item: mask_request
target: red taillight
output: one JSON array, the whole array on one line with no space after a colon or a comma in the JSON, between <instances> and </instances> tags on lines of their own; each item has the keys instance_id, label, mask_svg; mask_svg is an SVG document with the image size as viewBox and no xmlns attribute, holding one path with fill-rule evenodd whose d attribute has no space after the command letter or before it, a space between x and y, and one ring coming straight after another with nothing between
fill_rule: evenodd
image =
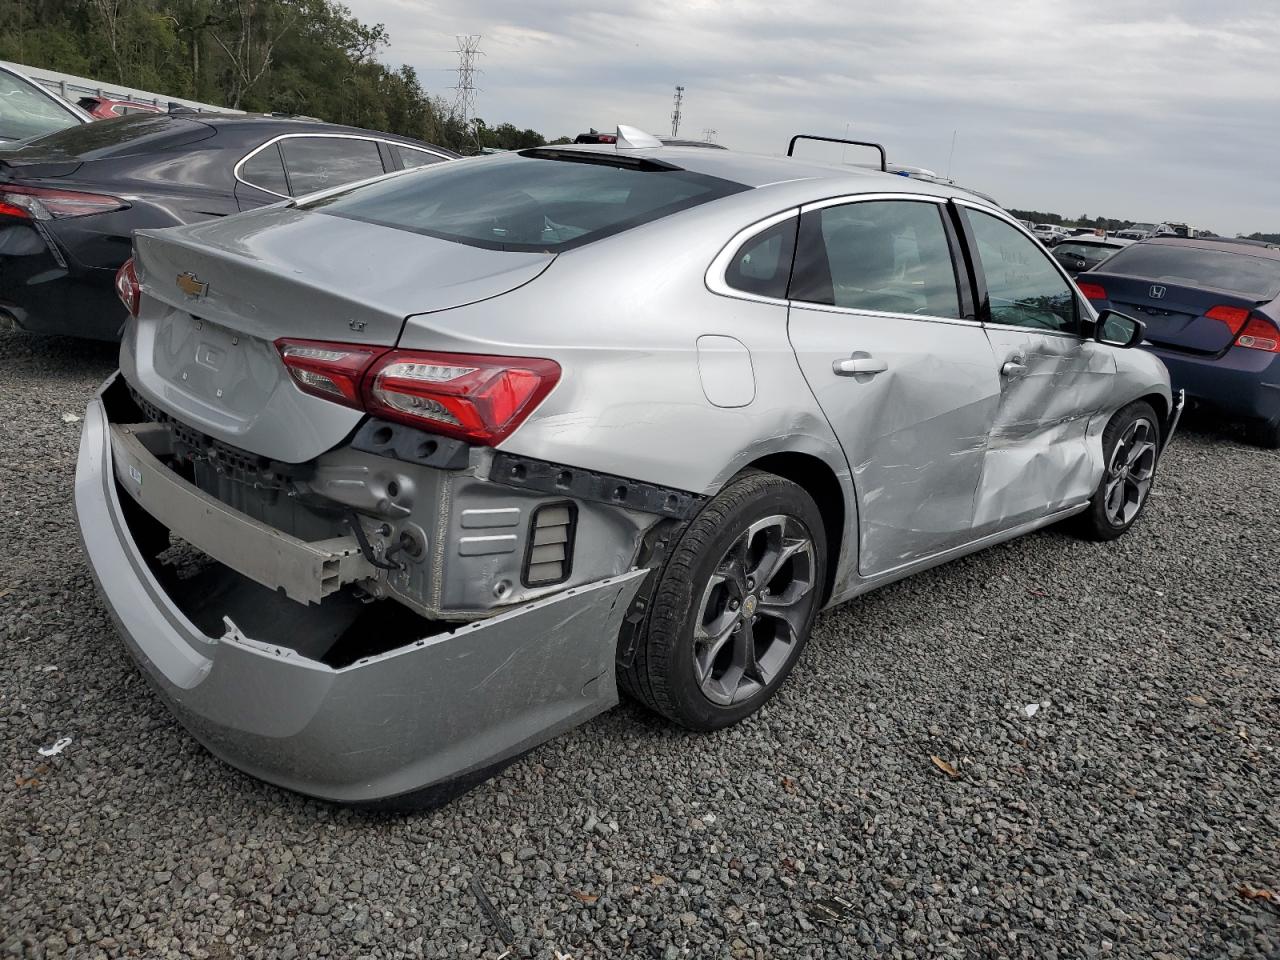
<instances>
[{"instance_id":1,"label":"red taillight","mask_svg":"<svg viewBox=\"0 0 1280 960\"><path fill-rule=\"evenodd\" d=\"M136 273L134 259L131 257L120 267L116 274L114 283L116 292L132 317L137 317L140 305L140 284Z\"/></svg>"},{"instance_id":2,"label":"red taillight","mask_svg":"<svg viewBox=\"0 0 1280 960\"><path fill-rule=\"evenodd\" d=\"M487 356L388 349L380 347L321 341L281 339L274 343L298 388L327 400L437 433L457 437L477 444L494 445L509 436L558 382L561 367L553 361L539 358Z\"/></svg>"},{"instance_id":3,"label":"red taillight","mask_svg":"<svg viewBox=\"0 0 1280 960\"><path fill-rule=\"evenodd\" d=\"M1236 338L1236 345L1251 349L1280 353L1280 330L1274 322L1263 316L1256 314L1251 314Z\"/></svg>"},{"instance_id":4,"label":"red taillight","mask_svg":"<svg viewBox=\"0 0 1280 960\"><path fill-rule=\"evenodd\" d=\"M1104 288L1100 285L1086 282L1078 284L1080 292L1090 301L1103 301L1107 299L1107 294Z\"/></svg>"},{"instance_id":5,"label":"red taillight","mask_svg":"<svg viewBox=\"0 0 1280 960\"><path fill-rule=\"evenodd\" d=\"M64 219L128 208L129 204L118 197L75 191L15 185L0 185L0 214L34 220Z\"/></svg>"},{"instance_id":6,"label":"red taillight","mask_svg":"<svg viewBox=\"0 0 1280 960\"><path fill-rule=\"evenodd\" d=\"M386 348L361 345L319 341L282 339L274 342L285 365L297 385L305 392L352 408L363 409L361 383L365 373L375 359L386 352Z\"/></svg>"},{"instance_id":7,"label":"red taillight","mask_svg":"<svg viewBox=\"0 0 1280 960\"><path fill-rule=\"evenodd\" d=\"M381 357L368 372L364 390L366 409L372 413L439 433L486 445L495 445L510 435L555 386L560 376L560 365L548 359L394 350Z\"/></svg>"},{"instance_id":8,"label":"red taillight","mask_svg":"<svg viewBox=\"0 0 1280 960\"><path fill-rule=\"evenodd\" d=\"M1225 324L1233 336L1237 334L1249 318L1250 312L1247 308L1218 305L1205 312L1205 317Z\"/></svg>"}]
</instances>

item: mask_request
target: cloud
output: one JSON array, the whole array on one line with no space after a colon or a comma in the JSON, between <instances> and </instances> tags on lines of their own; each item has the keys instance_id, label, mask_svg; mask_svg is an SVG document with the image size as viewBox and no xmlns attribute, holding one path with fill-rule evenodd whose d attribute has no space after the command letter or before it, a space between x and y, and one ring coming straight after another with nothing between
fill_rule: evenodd
<instances>
[{"instance_id":1,"label":"cloud","mask_svg":"<svg viewBox=\"0 0 1280 960\"><path fill-rule=\"evenodd\" d=\"M678 82L686 87L682 132L695 136L713 127L722 143L741 149L778 154L794 131L882 140L892 159L944 171L1010 206L1151 220L1181 220L1225 233L1280 230L1280 183L1273 154L1280 141L1280 87L1268 74L1280 41L1280 7L1272 0L1082 0L963 4L950 0L914 0L909 5L849 0L797 0L791 3L715 0L574 3L497 0L350 0L355 16L388 25L392 41L387 61L414 65L431 92L450 93L456 34L483 34L478 112L489 122L508 121L555 136L627 122L655 132L669 132L672 90Z\"/></svg>"}]
</instances>

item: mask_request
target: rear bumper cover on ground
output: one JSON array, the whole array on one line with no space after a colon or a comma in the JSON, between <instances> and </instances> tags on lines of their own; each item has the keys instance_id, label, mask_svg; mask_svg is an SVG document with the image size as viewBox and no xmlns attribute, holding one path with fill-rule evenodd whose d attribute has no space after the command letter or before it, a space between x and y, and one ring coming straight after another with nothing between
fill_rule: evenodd
<instances>
[{"instance_id":1,"label":"rear bumper cover on ground","mask_svg":"<svg viewBox=\"0 0 1280 960\"><path fill-rule=\"evenodd\" d=\"M372 802L436 787L447 795L451 783L463 782L610 707L617 701L614 663L619 626L647 571L641 570L596 582L336 669L300 656L289 648L243 636L229 620L224 636L210 637L196 628L168 597L135 546L124 519L113 470L109 423L99 399L87 408L76 475L75 505L85 550L101 594L127 646L178 719L217 756L256 777L299 792L343 802Z\"/></svg>"}]
</instances>

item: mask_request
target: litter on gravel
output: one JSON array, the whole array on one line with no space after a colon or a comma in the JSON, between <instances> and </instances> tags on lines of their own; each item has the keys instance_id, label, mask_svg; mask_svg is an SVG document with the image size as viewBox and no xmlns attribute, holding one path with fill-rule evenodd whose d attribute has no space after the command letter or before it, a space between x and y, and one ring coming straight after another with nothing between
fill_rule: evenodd
<instances>
[{"instance_id":1,"label":"litter on gravel","mask_svg":"<svg viewBox=\"0 0 1280 960\"><path fill-rule=\"evenodd\" d=\"M61 754L72 742L72 738L68 736L64 736L55 741L51 746L39 748L37 752L44 757L51 757Z\"/></svg>"}]
</instances>

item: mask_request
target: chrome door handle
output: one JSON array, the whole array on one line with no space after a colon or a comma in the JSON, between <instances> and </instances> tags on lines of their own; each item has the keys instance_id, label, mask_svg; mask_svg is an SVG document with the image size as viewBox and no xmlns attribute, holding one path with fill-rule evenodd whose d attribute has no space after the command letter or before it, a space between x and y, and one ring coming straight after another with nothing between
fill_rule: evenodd
<instances>
[{"instance_id":1,"label":"chrome door handle","mask_svg":"<svg viewBox=\"0 0 1280 960\"><path fill-rule=\"evenodd\" d=\"M873 375L888 370L887 362L870 357L864 356L838 359L833 362L833 371L838 375L846 376L867 375Z\"/></svg>"},{"instance_id":2,"label":"chrome door handle","mask_svg":"<svg viewBox=\"0 0 1280 960\"><path fill-rule=\"evenodd\" d=\"M1026 365L1018 360L1011 360L1004 363L1001 368L1002 375L1008 378L1013 378L1022 376L1026 374L1028 369Z\"/></svg>"}]
</instances>

